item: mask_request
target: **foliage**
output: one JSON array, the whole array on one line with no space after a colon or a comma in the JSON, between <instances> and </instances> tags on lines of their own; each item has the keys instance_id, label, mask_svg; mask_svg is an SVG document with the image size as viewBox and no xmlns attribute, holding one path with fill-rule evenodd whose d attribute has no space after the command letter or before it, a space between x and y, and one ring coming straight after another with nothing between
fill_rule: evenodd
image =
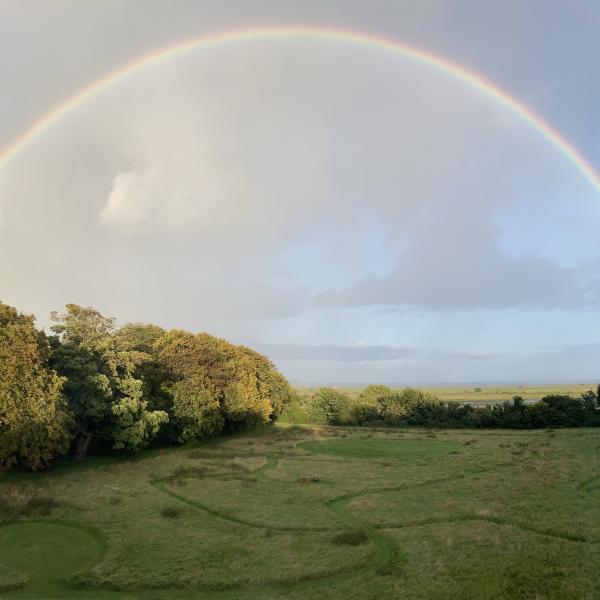
<instances>
[{"instance_id":1,"label":"foliage","mask_svg":"<svg viewBox=\"0 0 600 600\"><path fill-rule=\"evenodd\" d=\"M351 417L351 413L352 401L348 395L334 388L328 387L323 387L316 391L311 400L311 415L316 422L321 422L335 425L348 424Z\"/></svg>"},{"instance_id":2,"label":"foliage","mask_svg":"<svg viewBox=\"0 0 600 600\"><path fill-rule=\"evenodd\" d=\"M48 367L47 360L49 349L46 337L36 331L33 317L20 314L13 308L0 302L0 468L21 465L36 470L44 467L57 455L65 452L69 448L71 419L62 391L64 380Z\"/></svg>"},{"instance_id":3,"label":"foliage","mask_svg":"<svg viewBox=\"0 0 600 600\"><path fill-rule=\"evenodd\" d=\"M166 333L164 329L156 325L139 323L129 323L118 329L115 334L121 347L127 350L140 352L145 355L145 359L136 365L133 372L133 377L142 381L142 394L150 411L163 411L169 415L169 421L162 424L155 438L157 443L167 444L180 442L180 429L175 420L173 396L168 384L172 378L172 374L166 365L158 358L157 341Z\"/></svg>"},{"instance_id":4,"label":"foliage","mask_svg":"<svg viewBox=\"0 0 600 600\"><path fill-rule=\"evenodd\" d=\"M374 405L380 397L385 396L392 393L392 389L388 386L379 384L371 384L362 390L359 396L360 399L365 402L372 402Z\"/></svg>"},{"instance_id":5,"label":"foliage","mask_svg":"<svg viewBox=\"0 0 600 600\"><path fill-rule=\"evenodd\" d=\"M251 427L275 419L291 397L291 390L288 383L276 370L268 359L246 347L234 345L205 333L195 334L179 330L171 330L160 337L155 344L159 363L166 369L167 377L163 385L172 396L174 423L177 429L177 441L189 441L229 430Z\"/></svg>"},{"instance_id":6,"label":"foliage","mask_svg":"<svg viewBox=\"0 0 600 600\"><path fill-rule=\"evenodd\" d=\"M148 410L147 402L142 395L142 381L134 376L135 369L149 357L143 352L131 349L126 340L114 334L115 319L102 316L96 309L68 304L66 314L51 313L54 323L51 330L57 335L52 341L52 365L58 373L67 379L64 389L76 422L77 452L78 457L85 455L92 437L106 438L112 442L113 448L135 451L147 445L158 430L160 424L169 420L166 411Z\"/></svg>"},{"instance_id":7,"label":"foliage","mask_svg":"<svg viewBox=\"0 0 600 600\"><path fill-rule=\"evenodd\" d=\"M390 425L398 425L410 420L412 414L419 408L430 406L438 402L434 395L411 388L407 388L400 392L390 392L377 398L379 413L384 422Z\"/></svg>"},{"instance_id":8,"label":"foliage","mask_svg":"<svg viewBox=\"0 0 600 600\"><path fill-rule=\"evenodd\" d=\"M455 402L442 402L433 394L410 388L395 392L386 386L370 385L356 399L334 388L321 388L309 398L307 411L320 422L331 424L409 426L468 428L502 428L529 429L555 427L587 427L600 426L600 403L597 391L590 390L577 398L562 394L551 394L532 404L526 404L522 397L514 396L513 400L481 407Z\"/></svg>"},{"instance_id":9,"label":"foliage","mask_svg":"<svg viewBox=\"0 0 600 600\"><path fill-rule=\"evenodd\" d=\"M43 468L56 454L66 452L73 441L76 457L83 458L92 440L105 440L116 450L137 451L154 441L162 443L183 443L270 422L278 417L293 395L287 381L267 358L245 346L237 346L205 333L194 334L180 330L167 331L154 325L130 322L117 330L114 318L105 317L94 308L68 304L64 314L52 313L52 338L36 331L31 317L19 315L16 310L0 303L0 466L26 465L33 469Z\"/></svg>"},{"instance_id":10,"label":"foliage","mask_svg":"<svg viewBox=\"0 0 600 600\"><path fill-rule=\"evenodd\" d=\"M192 376L174 383L171 389L173 400L172 414L174 426L178 434L177 441L181 443L201 439L206 436L217 435L222 431L223 423L219 401L214 392L207 388L200 378Z\"/></svg>"}]
</instances>

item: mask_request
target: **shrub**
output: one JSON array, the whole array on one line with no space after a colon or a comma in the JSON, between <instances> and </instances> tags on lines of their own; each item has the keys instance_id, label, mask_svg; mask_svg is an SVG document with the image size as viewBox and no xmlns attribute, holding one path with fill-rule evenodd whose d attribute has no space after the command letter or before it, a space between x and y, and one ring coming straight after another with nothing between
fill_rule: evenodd
<instances>
[{"instance_id":1,"label":"shrub","mask_svg":"<svg viewBox=\"0 0 600 600\"><path fill-rule=\"evenodd\" d=\"M333 388L328 387L324 388L320 388L313 396L311 400L311 415L316 422L336 425L347 424L351 421L351 412L352 402L348 395Z\"/></svg>"},{"instance_id":2,"label":"shrub","mask_svg":"<svg viewBox=\"0 0 600 600\"><path fill-rule=\"evenodd\" d=\"M365 389L355 402L337 389L321 388L311 399L311 410L319 417L320 421L335 424L374 424L379 422L392 426L411 425L425 427L487 428L508 428L523 429L561 427L600 427L600 403L598 393L590 390L577 399L567 395L548 395L539 402L527 405L522 397L514 396L512 400L490 406L480 407L454 402L442 402L432 394L409 388L397 393L386 386L371 386Z\"/></svg>"},{"instance_id":3,"label":"shrub","mask_svg":"<svg viewBox=\"0 0 600 600\"><path fill-rule=\"evenodd\" d=\"M398 425L404 423L419 425L424 424L431 420L431 412L437 405L441 405L438 399L431 394L410 388L406 388L401 392L391 392L378 398L378 407L380 415L387 424L392 425Z\"/></svg>"},{"instance_id":4,"label":"shrub","mask_svg":"<svg viewBox=\"0 0 600 600\"><path fill-rule=\"evenodd\" d=\"M181 508L173 506L168 506L160 509L160 515L164 518L178 518L181 514Z\"/></svg>"},{"instance_id":5,"label":"shrub","mask_svg":"<svg viewBox=\"0 0 600 600\"><path fill-rule=\"evenodd\" d=\"M332 541L334 544L343 545L348 545L355 546L364 544L368 543L369 539L367 533L361 530L355 530L343 532L335 536Z\"/></svg>"}]
</instances>

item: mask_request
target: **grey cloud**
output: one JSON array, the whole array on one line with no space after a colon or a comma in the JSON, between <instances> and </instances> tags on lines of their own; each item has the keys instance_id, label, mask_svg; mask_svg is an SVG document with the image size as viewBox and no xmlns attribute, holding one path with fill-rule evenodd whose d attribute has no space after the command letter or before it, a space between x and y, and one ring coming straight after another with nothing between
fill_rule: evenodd
<instances>
[{"instance_id":1,"label":"grey cloud","mask_svg":"<svg viewBox=\"0 0 600 600\"><path fill-rule=\"evenodd\" d=\"M295 361L322 361L345 362L392 361L407 359L474 360L488 360L501 357L501 354L472 352L456 352L445 349L425 349L384 345L310 345L288 344L257 343L253 345L274 360Z\"/></svg>"},{"instance_id":2,"label":"grey cloud","mask_svg":"<svg viewBox=\"0 0 600 600\"><path fill-rule=\"evenodd\" d=\"M300 318L316 342L333 341L333 345L275 345L265 350L291 362L322 361L324 377L354 378L354 363L360 362L378 380L377 362L425 379L447 362L453 377L466 377L461 360L492 377L498 355L394 346L344 347L324 319L317 330L307 307L378 306L382 328L389 325L388 313L427 312L420 326L426 334L430 310L598 306L597 264L561 267L542 255L512 258L500 251L494 217L522 199L550 190L565 199L590 192L577 171L524 123L460 83L397 56L345 45L282 41L276 44L251 43L198 53L140 73L67 116L34 142L0 174L0 296L40 317L70 301L96 306L106 314L240 337L291 339L287 321L266 325L260 320ZM0 123L0 135L7 140L73 91L138 55L184 37L256 23L307 19L373 31L443 54L484 73L517 94L534 83L536 53L529 52L532 30L517 2L478 9L479 21L463 18L474 10L435 2L243 2L177 2L177 11L161 1L101 4L73 9L74 3L58 0L61 8L12 1L15 12L25 10L20 19L0 19L5 94ZM595 53L534 42L546 51L542 62L571 83L560 88L564 105L589 109L563 111L575 131L592 132L596 83L589 78ZM327 248L310 269L305 254L286 262L286 251L313 234ZM361 262L369 243L364 224L375 217L387 251ZM499 35L490 48L489 11L504 13L506 32L519 26L522 37ZM334 237L345 241L344 251L353 279L334 280L340 260L332 250ZM579 229L571 226L560 244L576 242ZM575 222L588 221L591 239L598 223L579 214ZM413 345L421 338L415 327L405 343ZM504 370L508 378L522 367L513 363ZM576 57L581 69L565 69ZM374 319L372 340L381 339ZM371 310L356 316L367 323ZM527 182L524 192L513 181Z\"/></svg>"},{"instance_id":3,"label":"grey cloud","mask_svg":"<svg viewBox=\"0 0 600 600\"><path fill-rule=\"evenodd\" d=\"M312 299L314 305L320 307L359 306L383 306L385 310L393 310L394 306L414 307L433 310L458 309L502 309L513 308L536 309L573 309L600 306L600 269L596 260L570 267L563 267L543 258L532 256L514 258L507 256L495 246L497 233L492 227L482 224L485 237L461 228L454 216L448 220L450 228L439 227L417 230L416 239L391 272L383 276L367 276L355 284L344 289L332 289L321 292Z\"/></svg>"}]
</instances>

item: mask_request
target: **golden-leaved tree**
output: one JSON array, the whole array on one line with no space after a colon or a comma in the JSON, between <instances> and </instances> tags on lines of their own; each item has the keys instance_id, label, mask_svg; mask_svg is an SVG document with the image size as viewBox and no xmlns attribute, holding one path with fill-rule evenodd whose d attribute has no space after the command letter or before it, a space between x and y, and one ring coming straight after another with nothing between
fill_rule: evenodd
<instances>
[{"instance_id":1,"label":"golden-leaved tree","mask_svg":"<svg viewBox=\"0 0 600 600\"><path fill-rule=\"evenodd\" d=\"M64 379L58 376L47 364L49 353L48 343L44 334L36 330L33 317L18 313L16 309L0 302L0 467L20 465L36 470L43 468L57 455L66 452L70 446L72 418L62 391Z\"/></svg>"}]
</instances>

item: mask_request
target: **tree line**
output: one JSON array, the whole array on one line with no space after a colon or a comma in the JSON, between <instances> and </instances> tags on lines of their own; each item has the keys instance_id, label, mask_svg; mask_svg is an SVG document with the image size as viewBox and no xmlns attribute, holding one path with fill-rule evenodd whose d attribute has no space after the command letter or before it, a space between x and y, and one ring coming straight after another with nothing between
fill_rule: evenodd
<instances>
[{"instance_id":1,"label":"tree line","mask_svg":"<svg viewBox=\"0 0 600 600\"><path fill-rule=\"evenodd\" d=\"M466 403L444 402L432 394L409 388L397 392L384 385L370 385L362 391L356 399L340 390L332 388L320 388L306 400L300 410L312 422L336 425L356 425L415 426L449 428L509 428L522 429L576 427L600 427L600 385L595 391L591 389L577 398L567 395L550 394L535 403L527 404L521 396L514 396L512 400L481 407Z\"/></svg>"},{"instance_id":2,"label":"tree line","mask_svg":"<svg viewBox=\"0 0 600 600\"><path fill-rule=\"evenodd\" d=\"M84 458L91 445L134 452L151 444L181 444L274 420L293 394L288 383L267 358L250 349L204 333L195 334L178 329L167 331L155 325L132 323L117 328L115 319L106 317L93 308L69 304L63 314L52 312L51 335L36 329L34 316L22 314L12 307L0 302L0 468L20 466L36 470L44 468L57 456L72 453L75 458Z\"/></svg>"}]
</instances>

